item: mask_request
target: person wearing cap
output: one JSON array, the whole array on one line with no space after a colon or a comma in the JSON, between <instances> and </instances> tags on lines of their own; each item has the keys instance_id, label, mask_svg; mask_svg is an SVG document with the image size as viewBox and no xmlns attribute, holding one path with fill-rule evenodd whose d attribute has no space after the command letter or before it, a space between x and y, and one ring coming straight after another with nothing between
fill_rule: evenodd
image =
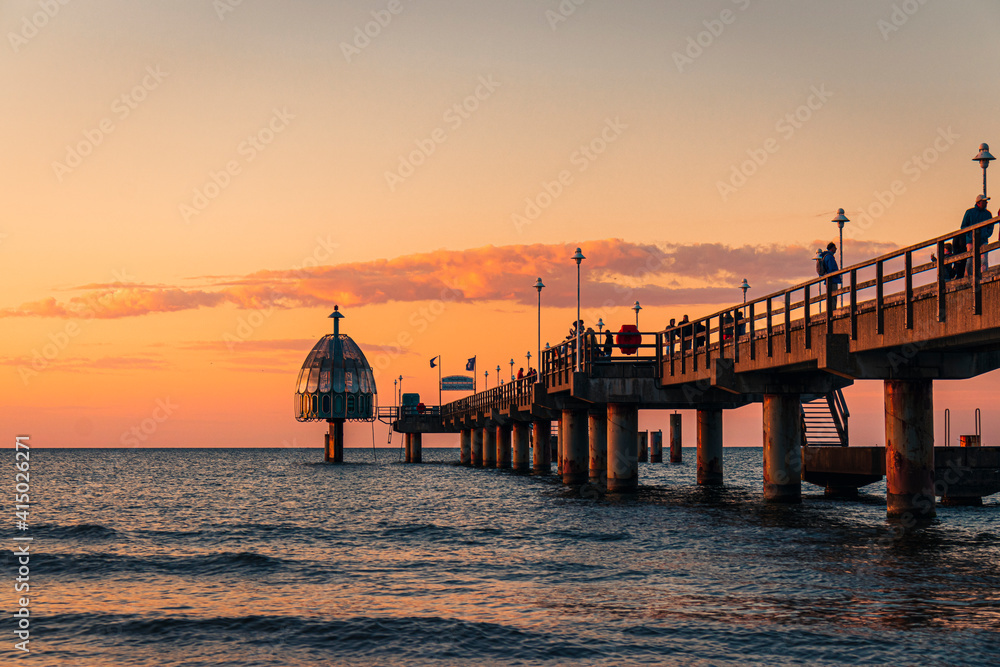
<instances>
[{"instance_id":1,"label":"person wearing cap","mask_svg":"<svg viewBox=\"0 0 1000 667\"><path fill-rule=\"evenodd\" d=\"M988 220L993 217L986 207L990 198L981 194L976 196L976 203L974 207L967 210L961 224L961 230ZM973 232L957 236L954 240L956 254L960 248L964 248L968 251L973 251ZM989 225L975 232L977 245L981 246L986 245L994 230L994 225ZM955 263L955 274L957 278L964 278L966 269L966 260ZM988 268L987 256L982 254L981 265L983 272Z\"/></svg>"}]
</instances>

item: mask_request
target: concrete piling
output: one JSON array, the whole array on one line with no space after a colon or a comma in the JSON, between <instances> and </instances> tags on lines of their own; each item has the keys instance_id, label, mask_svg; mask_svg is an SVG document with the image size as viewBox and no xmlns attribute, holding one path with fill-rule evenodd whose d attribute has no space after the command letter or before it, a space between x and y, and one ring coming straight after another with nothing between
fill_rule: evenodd
<instances>
[{"instance_id":1,"label":"concrete piling","mask_svg":"<svg viewBox=\"0 0 1000 667\"><path fill-rule=\"evenodd\" d=\"M638 433L638 462L648 462L648 453L649 431L643 431Z\"/></svg>"},{"instance_id":2,"label":"concrete piling","mask_svg":"<svg viewBox=\"0 0 1000 667\"><path fill-rule=\"evenodd\" d=\"M589 481L594 485L606 486L607 478L607 408L602 406L602 409L588 411L589 433Z\"/></svg>"},{"instance_id":3,"label":"concrete piling","mask_svg":"<svg viewBox=\"0 0 1000 667\"><path fill-rule=\"evenodd\" d=\"M550 473L551 461L551 447L550 443L551 429L551 421L547 420L537 420L532 423L533 435L533 458L532 463L533 473L541 475Z\"/></svg>"},{"instance_id":4,"label":"concrete piling","mask_svg":"<svg viewBox=\"0 0 1000 667\"><path fill-rule=\"evenodd\" d=\"M650 442L650 452L649 457L651 463L662 463L663 459L663 434L661 429L651 433Z\"/></svg>"},{"instance_id":5,"label":"concrete piling","mask_svg":"<svg viewBox=\"0 0 1000 667\"><path fill-rule=\"evenodd\" d=\"M496 427L492 424L482 429L483 437L483 467L488 468L495 468L497 464L497 448Z\"/></svg>"},{"instance_id":6,"label":"concrete piling","mask_svg":"<svg viewBox=\"0 0 1000 667\"><path fill-rule=\"evenodd\" d=\"M411 436L410 463L422 463L422 433L413 433Z\"/></svg>"},{"instance_id":7,"label":"concrete piling","mask_svg":"<svg viewBox=\"0 0 1000 667\"><path fill-rule=\"evenodd\" d=\"M612 493L632 493L638 490L638 408L634 405L612 403L608 405L607 430L608 439L607 490Z\"/></svg>"},{"instance_id":8,"label":"concrete piling","mask_svg":"<svg viewBox=\"0 0 1000 667\"><path fill-rule=\"evenodd\" d=\"M935 478L935 468L933 444L933 402L932 379L912 380L884 380L887 510L889 515L900 515L911 513L916 518L930 518L936 515L934 486Z\"/></svg>"},{"instance_id":9,"label":"concrete piling","mask_svg":"<svg viewBox=\"0 0 1000 667\"><path fill-rule=\"evenodd\" d=\"M467 466L471 465L471 451L472 433L470 429L463 429L460 434L460 465Z\"/></svg>"},{"instance_id":10,"label":"concrete piling","mask_svg":"<svg viewBox=\"0 0 1000 667\"><path fill-rule=\"evenodd\" d=\"M589 442L587 426L587 410L563 410L562 414L563 452L563 462L561 475L563 483L568 485L585 484L589 479Z\"/></svg>"},{"instance_id":11,"label":"concrete piling","mask_svg":"<svg viewBox=\"0 0 1000 667\"><path fill-rule=\"evenodd\" d=\"M530 426L528 422L517 421L513 425L513 445L512 466L515 471L521 473L528 472L531 467L531 462L529 456L529 440Z\"/></svg>"},{"instance_id":12,"label":"concrete piling","mask_svg":"<svg viewBox=\"0 0 1000 667\"><path fill-rule=\"evenodd\" d=\"M669 421L670 453L670 463L682 463L682 415L678 413L670 414Z\"/></svg>"},{"instance_id":13,"label":"concrete piling","mask_svg":"<svg viewBox=\"0 0 1000 667\"><path fill-rule=\"evenodd\" d=\"M557 470L557 475L562 476L564 452L564 426L562 416L556 423L557 449L557 454L555 459Z\"/></svg>"},{"instance_id":14,"label":"concrete piling","mask_svg":"<svg viewBox=\"0 0 1000 667\"><path fill-rule=\"evenodd\" d=\"M484 463L483 453L484 449L483 436L483 429L479 428L473 428L471 431L471 462L474 467L483 467Z\"/></svg>"},{"instance_id":15,"label":"concrete piling","mask_svg":"<svg viewBox=\"0 0 1000 667\"><path fill-rule=\"evenodd\" d=\"M801 501L801 484L802 462L801 454L802 430L801 400L799 394L765 394L763 402L763 427L764 437L763 460L763 487L765 500L773 502L797 503Z\"/></svg>"},{"instance_id":16,"label":"concrete piling","mask_svg":"<svg viewBox=\"0 0 1000 667\"><path fill-rule=\"evenodd\" d=\"M717 408L698 409L697 414L697 483L703 485L719 485L723 483L723 425L722 410Z\"/></svg>"},{"instance_id":17,"label":"concrete piling","mask_svg":"<svg viewBox=\"0 0 1000 667\"><path fill-rule=\"evenodd\" d=\"M501 424L496 426L496 444L497 450L496 454L497 462L497 468L502 469L510 469L512 466L512 427L508 424Z\"/></svg>"}]
</instances>

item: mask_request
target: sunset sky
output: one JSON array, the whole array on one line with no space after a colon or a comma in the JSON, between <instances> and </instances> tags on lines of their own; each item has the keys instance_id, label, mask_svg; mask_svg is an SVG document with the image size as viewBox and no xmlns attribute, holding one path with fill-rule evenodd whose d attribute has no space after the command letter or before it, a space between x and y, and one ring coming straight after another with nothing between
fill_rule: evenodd
<instances>
[{"instance_id":1,"label":"sunset sky","mask_svg":"<svg viewBox=\"0 0 1000 667\"><path fill-rule=\"evenodd\" d=\"M835 211L842 206L853 221L845 230L847 264L956 229L981 187L982 171L972 159L982 141L1000 148L999 4L993 0L808 1L716 0L705 2L554 0L475 2L436 0L323 1L201 0L119 1L19 0L0 3L6 45L0 58L3 207L0 236L4 288L0 294L0 423L5 434L30 434L35 446L321 446L324 426L298 424L291 413L296 373L315 340L332 329L326 315L339 303L344 327L377 366L380 403L392 404L393 377L436 404L436 375L427 361L440 353L445 374L461 373L467 357L478 356L481 370L522 366L536 336L536 277L543 277L542 344L562 340L575 316L575 246L583 247L583 317L617 326L633 320L632 302L640 300L642 330L661 329L671 317L703 314L740 300L743 277L756 297L811 277L816 247L836 238ZM972 431L972 409L997 404L1000 373L934 386L938 444L943 444L942 411L952 410L952 436ZM883 444L882 383L865 382L847 390L855 445ZM750 406L725 416L726 445L761 445L760 407ZM349 428L349 446L371 446L371 426ZM641 428L666 428L666 413L642 412ZM1000 417L986 410L983 432L998 433ZM388 428L376 423L374 442L385 446ZM693 445L696 425L688 419L684 439ZM428 444L458 445L452 436Z\"/></svg>"}]
</instances>

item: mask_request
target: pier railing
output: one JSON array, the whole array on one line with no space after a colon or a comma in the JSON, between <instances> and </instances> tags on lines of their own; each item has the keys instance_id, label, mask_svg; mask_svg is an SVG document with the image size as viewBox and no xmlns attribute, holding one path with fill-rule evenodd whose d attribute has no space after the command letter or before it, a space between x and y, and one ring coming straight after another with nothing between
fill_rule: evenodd
<instances>
[{"instance_id":1,"label":"pier railing","mask_svg":"<svg viewBox=\"0 0 1000 667\"><path fill-rule=\"evenodd\" d=\"M957 232L952 232L837 271L670 328L657 335L664 366L662 377L684 375L690 370L708 369L713 358L731 358L738 363L744 356L756 361L758 354L756 341L763 340L763 354L772 358L779 335L786 353L792 353L792 336L784 335L798 325L803 327L804 349L812 349L812 326L818 317L826 324L826 333L834 333L834 320L849 318L850 339L858 340L858 316L862 309L875 308L877 334L884 333L884 310L887 303L900 302L905 306L905 328L914 328L913 302L916 292L937 299L937 321L942 322L947 318L945 294L951 289L970 289L973 293L973 313L982 314L983 257L996 257L1000 242L983 245L974 244L973 250L945 255L945 245L962 236L1000 221L1000 216ZM930 261L918 263L924 252ZM955 275L964 266L965 278ZM991 268L989 274L993 278L998 271Z\"/></svg>"},{"instance_id":2,"label":"pier railing","mask_svg":"<svg viewBox=\"0 0 1000 667\"><path fill-rule=\"evenodd\" d=\"M657 368L657 374L661 362L658 332L621 331L614 335L610 345L605 341L603 333L591 332L582 334L580 344L580 370L588 375L600 374L600 369L621 365L633 365L637 362L644 362ZM556 392L571 386L573 373L576 369L577 353L577 343L575 338L570 338L542 352L542 378L547 388Z\"/></svg>"}]
</instances>

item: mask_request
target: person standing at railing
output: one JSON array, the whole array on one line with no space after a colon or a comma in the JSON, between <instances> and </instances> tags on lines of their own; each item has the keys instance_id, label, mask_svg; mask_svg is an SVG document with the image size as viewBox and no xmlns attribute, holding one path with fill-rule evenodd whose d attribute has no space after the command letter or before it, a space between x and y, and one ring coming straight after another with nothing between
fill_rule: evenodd
<instances>
[{"instance_id":1,"label":"person standing at railing","mask_svg":"<svg viewBox=\"0 0 1000 667\"><path fill-rule=\"evenodd\" d=\"M602 353L605 358L611 358L613 351L613 337L612 333L610 329L604 332L604 341L603 346Z\"/></svg>"},{"instance_id":2,"label":"person standing at railing","mask_svg":"<svg viewBox=\"0 0 1000 667\"><path fill-rule=\"evenodd\" d=\"M975 206L966 211L961 224L961 229L965 229L985 221L993 217L986 207L990 198L981 194L976 197ZM991 224L979 230L958 236L954 240L956 254L962 247L967 251L973 251L974 234L977 238L977 245L982 246L987 244L995 226ZM966 259L955 263L955 273L957 278L964 278L966 271ZM984 272L988 267L988 262L986 254L981 255L981 268Z\"/></svg>"}]
</instances>

